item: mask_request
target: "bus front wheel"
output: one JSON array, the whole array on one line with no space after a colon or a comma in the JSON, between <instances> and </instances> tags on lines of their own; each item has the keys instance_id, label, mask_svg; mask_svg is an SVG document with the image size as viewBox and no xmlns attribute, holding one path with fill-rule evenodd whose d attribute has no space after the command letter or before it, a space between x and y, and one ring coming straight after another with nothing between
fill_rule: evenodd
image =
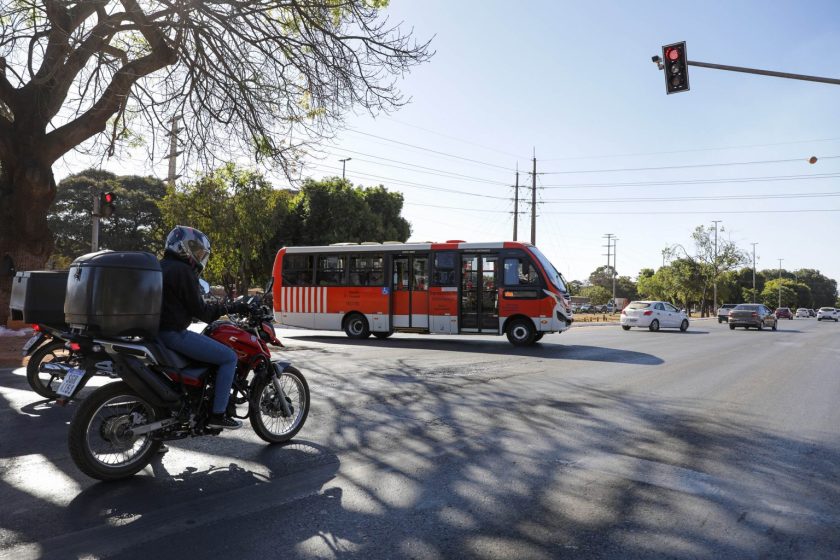
<instances>
[{"instance_id":1,"label":"bus front wheel","mask_svg":"<svg viewBox=\"0 0 840 560\"><path fill-rule=\"evenodd\" d=\"M353 313L345 319L344 329L347 336L353 339L365 339L369 337L370 331L367 319L362 315L358 313Z\"/></svg>"},{"instance_id":2,"label":"bus front wheel","mask_svg":"<svg viewBox=\"0 0 840 560\"><path fill-rule=\"evenodd\" d=\"M516 319L509 324L507 331L507 338L514 346L526 346L535 343L536 331L532 321L525 319Z\"/></svg>"}]
</instances>

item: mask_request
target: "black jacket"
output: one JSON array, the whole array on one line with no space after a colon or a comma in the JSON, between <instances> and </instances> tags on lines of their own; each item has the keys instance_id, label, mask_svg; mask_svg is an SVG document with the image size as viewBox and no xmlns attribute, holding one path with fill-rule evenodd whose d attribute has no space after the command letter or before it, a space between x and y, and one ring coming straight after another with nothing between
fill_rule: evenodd
<instances>
[{"instance_id":1,"label":"black jacket","mask_svg":"<svg viewBox=\"0 0 840 560\"><path fill-rule=\"evenodd\" d=\"M224 313L224 309L220 305L208 304L204 302L201 296L197 276L192 267L168 252L160 262L163 275L163 298L160 323L160 330L182 331L188 327L194 318L210 323Z\"/></svg>"}]
</instances>

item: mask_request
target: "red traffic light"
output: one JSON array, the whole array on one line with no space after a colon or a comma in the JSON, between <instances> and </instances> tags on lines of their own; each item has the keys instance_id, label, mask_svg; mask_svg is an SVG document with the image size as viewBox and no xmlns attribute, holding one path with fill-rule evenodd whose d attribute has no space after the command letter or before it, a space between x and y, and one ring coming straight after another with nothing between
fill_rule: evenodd
<instances>
[{"instance_id":1,"label":"red traffic light","mask_svg":"<svg viewBox=\"0 0 840 560\"><path fill-rule=\"evenodd\" d=\"M688 64L686 46L686 42L682 42L662 46L662 52L664 64L659 67L665 70L666 90L667 94L677 93L689 90Z\"/></svg>"},{"instance_id":2,"label":"red traffic light","mask_svg":"<svg viewBox=\"0 0 840 560\"><path fill-rule=\"evenodd\" d=\"M113 193L108 192L110 193L104 193L104 201L107 203L112 203L114 198Z\"/></svg>"},{"instance_id":3,"label":"red traffic light","mask_svg":"<svg viewBox=\"0 0 840 560\"><path fill-rule=\"evenodd\" d=\"M666 58L671 61L676 61L680 56L679 50L676 48L671 48L666 51Z\"/></svg>"}]
</instances>

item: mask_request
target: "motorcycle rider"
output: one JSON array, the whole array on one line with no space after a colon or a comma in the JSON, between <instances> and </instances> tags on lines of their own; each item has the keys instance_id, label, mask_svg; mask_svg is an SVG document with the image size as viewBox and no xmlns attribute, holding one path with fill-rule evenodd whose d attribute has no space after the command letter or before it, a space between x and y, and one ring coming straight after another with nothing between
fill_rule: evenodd
<instances>
[{"instance_id":1,"label":"motorcycle rider","mask_svg":"<svg viewBox=\"0 0 840 560\"><path fill-rule=\"evenodd\" d=\"M163 275L163 300L161 314L159 338L169 348L193 359L217 366L214 399L208 428L237 429L242 426L242 422L225 415L236 368L237 356L232 349L206 336L187 330L194 317L208 323L227 313L247 313L248 307L246 303L220 304L207 304L200 295L198 277L208 261L210 253L210 242L206 235L194 228L178 225L167 235L164 256L160 262Z\"/></svg>"}]
</instances>

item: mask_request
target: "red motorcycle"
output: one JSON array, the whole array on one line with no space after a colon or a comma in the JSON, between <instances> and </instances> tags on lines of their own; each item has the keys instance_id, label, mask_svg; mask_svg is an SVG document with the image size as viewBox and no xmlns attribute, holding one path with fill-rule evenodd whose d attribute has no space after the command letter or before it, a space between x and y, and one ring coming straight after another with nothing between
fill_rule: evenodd
<instances>
[{"instance_id":1,"label":"red motorcycle","mask_svg":"<svg viewBox=\"0 0 840 560\"><path fill-rule=\"evenodd\" d=\"M96 389L81 402L71 421L68 439L71 457L81 471L98 480L114 480L132 476L147 465L164 441L207 435L218 435L222 430L207 426L214 394L215 371L212 366L195 362L155 341L120 338L97 338L76 334L69 337L73 350L83 356L101 356L104 352L113 362L114 374L122 379ZM271 323L271 313L268 307L254 305L248 315L233 321L214 321L202 333L230 347L237 353L238 361L228 411L231 416L247 418L258 436L269 443L279 443L291 440L304 425L309 411L310 393L305 377L288 362L272 361L268 345L282 346ZM89 365L69 370L57 392L65 399L73 398L95 372L93 357ZM245 404L248 412L239 416L236 407Z\"/></svg>"}]
</instances>

